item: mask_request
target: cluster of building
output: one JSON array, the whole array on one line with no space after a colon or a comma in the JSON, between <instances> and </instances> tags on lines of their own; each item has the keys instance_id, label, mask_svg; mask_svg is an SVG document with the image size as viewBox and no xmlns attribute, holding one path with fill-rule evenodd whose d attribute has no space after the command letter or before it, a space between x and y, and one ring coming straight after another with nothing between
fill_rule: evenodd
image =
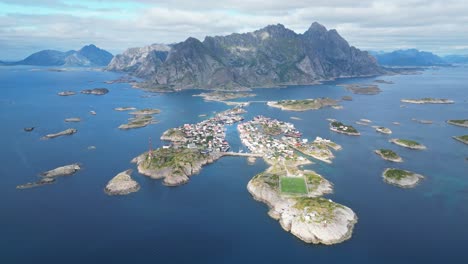
<instances>
[{"instance_id":1,"label":"cluster of building","mask_svg":"<svg viewBox=\"0 0 468 264\"><path fill-rule=\"evenodd\" d=\"M301 133L295 129L293 124L261 116L257 116L251 121L243 123L238 125L241 141L253 153L263 154L268 159L291 159L295 157L294 150L295 149L305 154L322 160L325 159L333 158L333 155L328 146L340 147L329 140L318 137L312 142L308 142L308 140L301 138ZM269 135L264 131L272 127L279 128L281 133L273 135Z\"/></svg>"},{"instance_id":2,"label":"cluster of building","mask_svg":"<svg viewBox=\"0 0 468 264\"><path fill-rule=\"evenodd\" d=\"M243 120L242 114L246 112L242 107L236 107L219 113L214 117L195 124L184 124L183 126L176 129L181 131L184 135L186 147L192 149L198 149L203 153L209 153L214 151L223 152L229 151L230 146L227 140L225 139L226 135L225 131L226 131L225 125L230 125Z\"/></svg>"},{"instance_id":3,"label":"cluster of building","mask_svg":"<svg viewBox=\"0 0 468 264\"><path fill-rule=\"evenodd\" d=\"M243 123L238 125L238 129L242 143L253 153L261 154L268 159L289 159L294 158L294 152L287 142L290 139L296 139L300 137L300 133L295 129L293 124L280 121L262 116L257 116L251 121ZM264 129L269 127L276 127L281 129L281 134L276 137L268 134L264 132Z\"/></svg>"}]
</instances>

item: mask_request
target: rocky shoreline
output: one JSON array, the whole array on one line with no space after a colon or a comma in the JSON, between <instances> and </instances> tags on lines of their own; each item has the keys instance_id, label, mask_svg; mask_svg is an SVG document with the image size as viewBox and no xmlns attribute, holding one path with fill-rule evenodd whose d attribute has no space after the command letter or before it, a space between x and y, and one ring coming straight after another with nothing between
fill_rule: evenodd
<instances>
[{"instance_id":1,"label":"rocky shoreline","mask_svg":"<svg viewBox=\"0 0 468 264\"><path fill-rule=\"evenodd\" d=\"M71 128L70 128L63 131L56 133L52 134L48 134L45 136L41 138L44 139L50 139L62 136L68 135L72 135L76 133L77 133L77 129Z\"/></svg>"},{"instance_id":2,"label":"rocky shoreline","mask_svg":"<svg viewBox=\"0 0 468 264\"><path fill-rule=\"evenodd\" d=\"M418 174L405 170L396 169L392 168L387 168L382 174L383 180L387 183L402 188L412 188L418 185L418 183L425 177L422 175ZM394 174L398 174L398 176L394 176Z\"/></svg>"},{"instance_id":3,"label":"rocky shoreline","mask_svg":"<svg viewBox=\"0 0 468 264\"><path fill-rule=\"evenodd\" d=\"M350 208L333 202L332 201L318 196L331 192L331 184L327 181L321 183L316 192L309 197L297 197L280 195L271 185L261 179L261 173L248 182L247 188L255 200L262 202L268 205L269 209L268 215L279 222L281 226L285 231L289 232L298 238L307 243L331 245L343 242L351 237L354 226L357 222L357 216Z\"/></svg>"},{"instance_id":4,"label":"rocky shoreline","mask_svg":"<svg viewBox=\"0 0 468 264\"><path fill-rule=\"evenodd\" d=\"M423 150L427 147L417 142L413 141L399 139L395 138L396 139L391 139L388 141L397 145L411 149L419 150ZM412 144L405 143L408 142Z\"/></svg>"},{"instance_id":5,"label":"rocky shoreline","mask_svg":"<svg viewBox=\"0 0 468 264\"><path fill-rule=\"evenodd\" d=\"M429 98L424 98L420 99L401 99L401 102L405 103L418 104L453 104L454 102L453 100L447 99Z\"/></svg>"},{"instance_id":6,"label":"rocky shoreline","mask_svg":"<svg viewBox=\"0 0 468 264\"><path fill-rule=\"evenodd\" d=\"M446 122L449 124L462 127L468 127L468 119L464 119L466 120L447 120Z\"/></svg>"},{"instance_id":7,"label":"rocky shoreline","mask_svg":"<svg viewBox=\"0 0 468 264\"><path fill-rule=\"evenodd\" d=\"M180 158L180 162L176 165L171 165L171 166L164 164L158 167L151 167L148 156L148 151L135 158L131 162L137 164L138 172L143 175L147 176L154 179L164 179L163 184L167 186L176 186L184 184L189 181L189 177L200 172L203 166L210 164L221 157L222 157L222 153L201 154L196 150L184 150L190 153L178 154L189 156L186 159ZM164 155L170 155L172 154L160 153L153 153L153 159L163 158ZM170 150L158 149L161 151L168 151ZM196 155L197 159L191 159Z\"/></svg>"},{"instance_id":8,"label":"rocky shoreline","mask_svg":"<svg viewBox=\"0 0 468 264\"><path fill-rule=\"evenodd\" d=\"M118 174L110 180L104 189L104 192L109 195L126 195L135 192L139 191L140 187L140 186L136 181L132 179L131 175L132 171L133 170L129 169Z\"/></svg>"},{"instance_id":9,"label":"rocky shoreline","mask_svg":"<svg viewBox=\"0 0 468 264\"><path fill-rule=\"evenodd\" d=\"M382 159L394 162L403 162L403 159L395 153L392 151L391 151L392 155L389 155L384 152L389 151L391 150L389 150L380 149L378 150L373 151L382 158Z\"/></svg>"},{"instance_id":10,"label":"rocky shoreline","mask_svg":"<svg viewBox=\"0 0 468 264\"><path fill-rule=\"evenodd\" d=\"M295 111L299 112L311 110L317 110L325 107L329 107L338 106L338 101L328 98L318 98L316 99L293 100L271 101L267 102L267 105L271 107L278 108L284 111Z\"/></svg>"}]
</instances>

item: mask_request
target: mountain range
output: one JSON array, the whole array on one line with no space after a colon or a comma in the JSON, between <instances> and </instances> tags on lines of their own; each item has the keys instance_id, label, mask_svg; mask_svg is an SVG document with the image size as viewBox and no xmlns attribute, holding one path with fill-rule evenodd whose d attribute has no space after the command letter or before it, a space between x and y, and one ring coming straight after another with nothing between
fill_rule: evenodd
<instances>
[{"instance_id":1,"label":"mountain range","mask_svg":"<svg viewBox=\"0 0 468 264\"><path fill-rule=\"evenodd\" d=\"M141 48L132 48L114 57L108 66L108 70L126 72L133 75L147 79L147 85L152 87L176 89L192 88L233 89L248 87L266 87L284 85L309 84L341 77L368 76L381 74L385 71L378 65L374 57L352 46L333 29L329 30L315 21L304 34L298 34L280 24L268 26L252 32L240 34L235 33L227 36L206 37L203 41L190 37L182 42L170 45L152 45Z\"/></svg>"},{"instance_id":2,"label":"mountain range","mask_svg":"<svg viewBox=\"0 0 468 264\"><path fill-rule=\"evenodd\" d=\"M31 55L20 61L12 62L3 62L4 65L24 65L47 66L107 66L114 56L112 54L91 44L83 47L77 51L72 50L65 52L54 50L43 50L35 53Z\"/></svg>"},{"instance_id":3,"label":"mountain range","mask_svg":"<svg viewBox=\"0 0 468 264\"><path fill-rule=\"evenodd\" d=\"M422 51L415 49L408 49L406 50L398 50L386 53L384 52L376 53L372 53L376 58L380 65L391 66L437 66L450 64L442 58L430 52Z\"/></svg>"}]
</instances>

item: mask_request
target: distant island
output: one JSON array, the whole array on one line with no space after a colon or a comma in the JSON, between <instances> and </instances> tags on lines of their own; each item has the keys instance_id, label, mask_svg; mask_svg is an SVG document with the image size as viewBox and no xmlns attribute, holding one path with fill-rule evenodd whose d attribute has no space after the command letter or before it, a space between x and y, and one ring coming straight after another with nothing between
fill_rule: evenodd
<instances>
[{"instance_id":1,"label":"distant island","mask_svg":"<svg viewBox=\"0 0 468 264\"><path fill-rule=\"evenodd\" d=\"M233 34L225 36L206 37L203 41L190 37L182 42L169 45L156 44L140 48L132 48L114 57L108 66L107 70L123 72L145 79L144 83L138 84L134 87L157 91L177 91L182 89L201 88L215 90L241 90L246 88L265 87L280 87L288 85L316 84L324 80L330 80L342 77L375 76L386 72L377 63L375 59L367 53L349 45L347 41L339 35L335 29L328 30L321 24L314 22L305 33L299 34L279 24L271 25L255 31L241 34Z\"/></svg>"},{"instance_id":2,"label":"distant island","mask_svg":"<svg viewBox=\"0 0 468 264\"><path fill-rule=\"evenodd\" d=\"M335 132L350 135L355 136L359 136L360 134L354 127L350 125L346 125L342 123L337 121L334 121L330 123L330 130L331 130Z\"/></svg>"},{"instance_id":3,"label":"distant island","mask_svg":"<svg viewBox=\"0 0 468 264\"><path fill-rule=\"evenodd\" d=\"M91 44L83 47L79 51L72 50L65 52L54 50L43 50L33 54L20 61L4 63L4 65L23 65L46 66L61 66L70 67L79 66L83 67L98 66L107 66L113 58L112 54Z\"/></svg>"},{"instance_id":4,"label":"distant island","mask_svg":"<svg viewBox=\"0 0 468 264\"><path fill-rule=\"evenodd\" d=\"M294 111L300 111L315 110L326 107L335 106L338 104L337 101L329 98L318 98L316 99L291 100L272 101L268 102L267 101L267 105L271 107L280 108L281 110Z\"/></svg>"},{"instance_id":5,"label":"distant island","mask_svg":"<svg viewBox=\"0 0 468 264\"><path fill-rule=\"evenodd\" d=\"M464 135L460 136L455 136L453 137L454 139L459 141L465 144L468 144L468 135Z\"/></svg>"},{"instance_id":6,"label":"distant island","mask_svg":"<svg viewBox=\"0 0 468 264\"><path fill-rule=\"evenodd\" d=\"M388 168L383 172L382 176L385 182L402 188L410 188L415 187L423 178L424 180L424 176L405 170L392 168Z\"/></svg>"},{"instance_id":7,"label":"distant island","mask_svg":"<svg viewBox=\"0 0 468 264\"><path fill-rule=\"evenodd\" d=\"M403 162L403 160L398 154L391 150L387 149L377 149L379 150L375 150L375 153L381 157L383 159L394 162Z\"/></svg>"},{"instance_id":8,"label":"distant island","mask_svg":"<svg viewBox=\"0 0 468 264\"><path fill-rule=\"evenodd\" d=\"M344 84L342 85L338 85L344 87L348 90L355 94L370 95L375 95L380 93L381 91L381 89L377 86L379 85L369 84Z\"/></svg>"},{"instance_id":9,"label":"distant island","mask_svg":"<svg viewBox=\"0 0 468 264\"><path fill-rule=\"evenodd\" d=\"M391 129L385 127L379 126L378 126L375 128L377 132L385 134L392 134L392 133Z\"/></svg>"},{"instance_id":10,"label":"distant island","mask_svg":"<svg viewBox=\"0 0 468 264\"><path fill-rule=\"evenodd\" d=\"M193 96L198 96L203 97L204 100L209 101L216 101L221 102L229 100L237 99L241 98L252 97L256 96L255 94L246 92L236 92L216 91L212 91L214 92L205 93L201 93Z\"/></svg>"},{"instance_id":11,"label":"distant island","mask_svg":"<svg viewBox=\"0 0 468 264\"><path fill-rule=\"evenodd\" d=\"M442 58L430 52L422 51L415 49L408 49L406 50L398 50L391 52L385 53L378 53L374 52L372 55L376 58L379 64L387 66L446 66L450 64Z\"/></svg>"},{"instance_id":12,"label":"distant island","mask_svg":"<svg viewBox=\"0 0 468 264\"><path fill-rule=\"evenodd\" d=\"M452 125L464 127L468 127L468 119L463 119L465 120L448 120L447 123Z\"/></svg>"},{"instance_id":13,"label":"distant island","mask_svg":"<svg viewBox=\"0 0 468 264\"><path fill-rule=\"evenodd\" d=\"M401 99L401 102L405 103L420 104L453 104L454 102L453 100L447 99L429 98L424 98L420 99Z\"/></svg>"},{"instance_id":14,"label":"distant island","mask_svg":"<svg viewBox=\"0 0 468 264\"><path fill-rule=\"evenodd\" d=\"M153 116L153 115L161 113L159 109L153 109L149 108L138 110L135 109L136 108L127 107L129 108L116 108L117 111L124 111L134 109L136 110L134 110L128 114L133 115L133 117L128 119L129 122L125 124L120 125L118 128L122 130L125 130L145 127L151 124L155 124L158 122Z\"/></svg>"},{"instance_id":15,"label":"distant island","mask_svg":"<svg viewBox=\"0 0 468 264\"><path fill-rule=\"evenodd\" d=\"M402 146L407 148L421 150L426 149L426 147L418 142L412 140L402 139L390 139L390 141L388 141L397 145Z\"/></svg>"}]
</instances>

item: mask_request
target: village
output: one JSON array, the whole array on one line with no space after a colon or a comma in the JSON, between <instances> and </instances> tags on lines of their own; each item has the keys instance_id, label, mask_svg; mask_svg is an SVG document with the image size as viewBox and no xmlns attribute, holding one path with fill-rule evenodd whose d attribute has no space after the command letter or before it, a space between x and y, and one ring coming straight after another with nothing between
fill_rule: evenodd
<instances>
[{"instance_id":1,"label":"village","mask_svg":"<svg viewBox=\"0 0 468 264\"><path fill-rule=\"evenodd\" d=\"M243 120L242 114L247 112L241 107L235 107L235 108L224 111L217 114L213 117L195 124L185 124L180 127L171 129L165 132L162 139L172 141L172 144L164 146L163 148L168 148L175 147L173 148L185 147L189 149L198 149L203 154L207 154L211 152L226 152L230 150L230 146L226 138L225 130L226 131L225 125L230 125Z\"/></svg>"},{"instance_id":2,"label":"village","mask_svg":"<svg viewBox=\"0 0 468 264\"><path fill-rule=\"evenodd\" d=\"M330 159L334 157L333 153L329 149L329 147L338 150L342 147L329 140L318 137L311 143L307 139L303 138L301 133L296 129L293 124L261 116L257 116L251 121L243 123L238 125L238 129L242 143L253 153L263 154L266 160L305 160L302 156L297 155L294 151L295 149L305 155L330 163Z\"/></svg>"}]
</instances>

